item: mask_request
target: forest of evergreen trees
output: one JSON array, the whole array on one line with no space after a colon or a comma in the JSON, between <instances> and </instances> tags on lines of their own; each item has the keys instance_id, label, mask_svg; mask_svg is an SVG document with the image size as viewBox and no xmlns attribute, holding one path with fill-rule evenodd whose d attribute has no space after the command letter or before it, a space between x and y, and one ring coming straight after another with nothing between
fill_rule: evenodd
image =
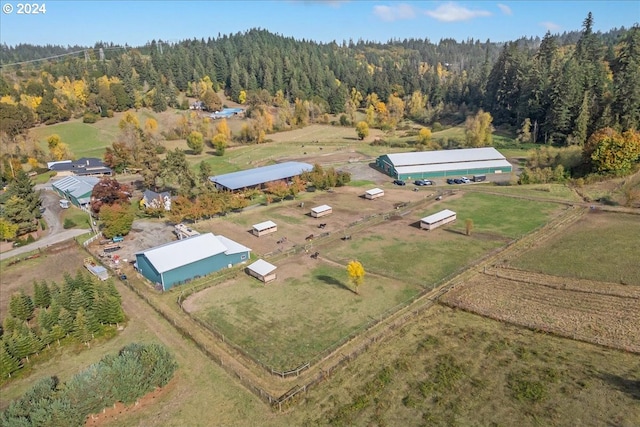
<instances>
[{"instance_id":1,"label":"forest of evergreen trees","mask_svg":"<svg viewBox=\"0 0 640 427\"><path fill-rule=\"evenodd\" d=\"M200 99L212 98L210 93L222 90L231 99L254 108L247 116L271 124L269 130L280 130L303 125L327 114L344 114L340 124L353 124L354 110L384 107L387 114L406 117L428 126L436 122L458 124L480 109L490 113L494 124L515 131L521 129L530 141L557 146L584 145L590 136L599 129L611 128L618 132L638 129L640 122L640 26L603 33L593 32L593 18L590 13L583 22L581 31L559 35L546 34L543 39L522 39L504 44L475 40L457 41L445 38L436 43L415 39L379 43L362 41L324 44L281 36L259 29L203 40L188 40L171 44L155 41L141 47L125 49L103 43L87 51L90 55L68 55L47 61L3 66L0 78L0 118L3 122L3 148L11 149L24 131L37 123L49 124L84 116L88 123L96 116L145 106L161 112L169 108L189 108L184 95ZM14 47L0 46L3 63L28 60L44 54L60 54L63 48L22 45ZM264 126L248 129L239 137L242 142L263 142ZM268 106L292 111L279 117L264 118Z\"/></svg>"}]
</instances>

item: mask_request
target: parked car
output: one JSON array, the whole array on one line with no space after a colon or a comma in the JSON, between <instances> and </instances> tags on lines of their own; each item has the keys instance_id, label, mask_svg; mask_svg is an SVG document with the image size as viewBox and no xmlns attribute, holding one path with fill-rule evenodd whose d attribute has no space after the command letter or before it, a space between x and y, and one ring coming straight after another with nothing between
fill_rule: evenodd
<instances>
[{"instance_id":1,"label":"parked car","mask_svg":"<svg viewBox=\"0 0 640 427\"><path fill-rule=\"evenodd\" d=\"M422 180L418 180L414 181L414 184L418 186L422 186L433 185L433 182L429 180L425 180L421 179Z\"/></svg>"},{"instance_id":2,"label":"parked car","mask_svg":"<svg viewBox=\"0 0 640 427\"><path fill-rule=\"evenodd\" d=\"M402 180L398 179L395 179L393 182L395 185L404 186L406 185L406 182Z\"/></svg>"},{"instance_id":3,"label":"parked car","mask_svg":"<svg viewBox=\"0 0 640 427\"><path fill-rule=\"evenodd\" d=\"M448 183L446 184L455 184L455 180L452 178L448 178L446 182Z\"/></svg>"},{"instance_id":4,"label":"parked car","mask_svg":"<svg viewBox=\"0 0 640 427\"><path fill-rule=\"evenodd\" d=\"M476 182L482 182L486 180L486 175L474 175L473 177L473 181Z\"/></svg>"},{"instance_id":5,"label":"parked car","mask_svg":"<svg viewBox=\"0 0 640 427\"><path fill-rule=\"evenodd\" d=\"M115 236L112 238L112 242L115 243L121 242L124 241L124 237L122 236Z\"/></svg>"},{"instance_id":6,"label":"parked car","mask_svg":"<svg viewBox=\"0 0 640 427\"><path fill-rule=\"evenodd\" d=\"M463 177L460 178L463 183L469 183L472 181L468 178L463 176Z\"/></svg>"},{"instance_id":7,"label":"parked car","mask_svg":"<svg viewBox=\"0 0 640 427\"><path fill-rule=\"evenodd\" d=\"M457 184L462 184L464 183L461 179L457 178L455 180L454 178L454 183Z\"/></svg>"}]
</instances>

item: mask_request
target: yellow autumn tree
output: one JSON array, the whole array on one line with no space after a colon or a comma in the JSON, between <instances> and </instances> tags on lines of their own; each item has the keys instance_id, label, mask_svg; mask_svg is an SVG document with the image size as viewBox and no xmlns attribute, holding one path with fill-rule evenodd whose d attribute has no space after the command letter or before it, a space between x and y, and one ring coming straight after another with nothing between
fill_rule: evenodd
<instances>
[{"instance_id":1,"label":"yellow autumn tree","mask_svg":"<svg viewBox=\"0 0 640 427\"><path fill-rule=\"evenodd\" d=\"M158 128L158 124L156 120L152 118L148 118L145 122L144 128L145 127L146 132L151 134L156 132Z\"/></svg>"},{"instance_id":2,"label":"yellow autumn tree","mask_svg":"<svg viewBox=\"0 0 640 427\"><path fill-rule=\"evenodd\" d=\"M216 126L216 134L221 134L225 136L226 140L230 140L231 138L231 131L229 127L226 119L222 119Z\"/></svg>"},{"instance_id":3,"label":"yellow autumn tree","mask_svg":"<svg viewBox=\"0 0 640 427\"><path fill-rule=\"evenodd\" d=\"M356 294L359 294L358 289L360 285L364 282L364 278L365 272L364 268L360 262L355 260L353 260L348 263L347 267L347 271L350 283L353 285Z\"/></svg>"},{"instance_id":4,"label":"yellow autumn tree","mask_svg":"<svg viewBox=\"0 0 640 427\"><path fill-rule=\"evenodd\" d=\"M73 155L69 149L67 144L62 141L59 135L53 134L47 139L47 143L49 148L50 156L54 161L67 160L72 159Z\"/></svg>"},{"instance_id":5,"label":"yellow autumn tree","mask_svg":"<svg viewBox=\"0 0 640 427\"><path fill-rule=\"evenodd\" d=\"M119 124L119 128L122 130L129 127L138 128L140 127L139 121L137 117L133 114L129 112L128 111L120 121Z\"/></svg>"}]
</instances>

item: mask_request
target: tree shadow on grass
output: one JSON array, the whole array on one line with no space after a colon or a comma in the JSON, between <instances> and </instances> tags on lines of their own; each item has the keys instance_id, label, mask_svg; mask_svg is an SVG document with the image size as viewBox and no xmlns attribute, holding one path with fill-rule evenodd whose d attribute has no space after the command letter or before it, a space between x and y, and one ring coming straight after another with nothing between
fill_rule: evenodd
<instances>
[{"instance_id":1,"label":"tree shadow on grass","mask_svg":"<svg viewBox=\"0 0 640 427\"><path fill-rule=\"evenodd\" d=\"M632 379L624 378L617 375L606 373L600 375L601 379L610 385L616 388L620 391L626 394L632 398L636 400L640 400L640 380L636 380Z\"/></svg>"},{"instance_id":2,"label":"tree shadow on grass","mask_svg":"<svg viewBox=\"0 0 640 427\"><path fill-rule=\"evenodd\" d=\"M319 275L318 279L326 283L326 284L334 286L342 289L347 290L355 294L355 291L346 285L342 282L330 276L323 275Z\"/></svg>"}]
</instances>

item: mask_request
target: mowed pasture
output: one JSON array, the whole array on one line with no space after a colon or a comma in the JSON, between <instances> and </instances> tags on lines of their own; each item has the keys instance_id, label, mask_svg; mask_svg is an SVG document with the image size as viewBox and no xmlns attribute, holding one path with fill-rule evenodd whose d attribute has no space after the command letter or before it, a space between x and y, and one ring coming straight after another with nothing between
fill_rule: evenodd
<instances>
[{"instance_id":1,"label":"mowed pasture","mask_svg":"<svg viewBox=\"0 0 640 427\"><path fill-rule=\"evenodd\" d=\"M640 215L605 212L594 210L585 215L577 222L569 227L562 233L534 247L512 262L512 266L526 270L566 277L582 278L640 286Z\"/></svg>"},{"instance_id":2,"label":"mowed pasture","mask_svg":"<svg viewBox=\"0 0 640 427\"><path fill-rule=\"evenodd\" d=\"M262 362L278 370L296 368L335 346L341 339L362 329L371 322L385 317L422 291L431 289L482 256L506 244L514 235L521 235L545 223L554 210L554 205L543 206L531 220L514 223L500 216L520 215L540 204L497 196L472 194L450 196L438 202L412 191L390 189L385 197L371 201L363 199L350 188L341 188L331 193L321 193L313 196L313 203L305 202L305 210L292 203L261 209L260 213L252 211L223 220L208 222L205 229L236 239L247 246L272 253L281 247L308 245L307 250L287 258L276 257L278 280L265 285L249 277L216 286L191 296L184 305L187 311ZM458 230L459 225L446 226L431 232L419 229L419 218L453 205L463 212L481 208L487 203L502 207L490 219L479 216L479 224L489 231L468 236ZM346 264L353 259L360 260L368 273L358 295L352 291L346 273ZM271 219L278 224L278 232L264 237L254 237L249 232L251 224ZM353 233L345 228L351 222L384 212L392 211L388 219L361 225ZM318 235L318 231L351 235L351 240L332 239L325 244L322 239L303 241L305 233ZM310 218L307 207L325 203L334 207L334 214L321 218ZM421 197L424 205L416 204L397 210L393 209L393 200L406 200L408 196ZM317 227L321 222L328 225L321 231ZM317 251L320 255L317 260L309 256ZM287 235L287 243L277 243Z\"/></svg>"}]
</instances>

